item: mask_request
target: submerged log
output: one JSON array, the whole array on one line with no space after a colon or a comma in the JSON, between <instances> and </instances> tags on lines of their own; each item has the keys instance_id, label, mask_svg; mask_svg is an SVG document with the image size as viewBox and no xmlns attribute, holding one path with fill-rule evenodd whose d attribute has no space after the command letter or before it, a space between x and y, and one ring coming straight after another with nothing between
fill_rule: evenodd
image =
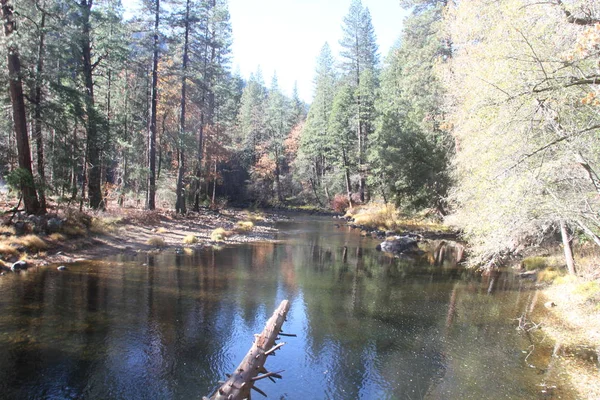
<instances>
[{"instance_id":1,"label":"submerged log","mask_svg":"<svg viewBox=\"0 0 600 400\"><path fill-rule=\"evenodd\" d=\"M289 308L289 301L284 299L271 317L267 322L263 332L259 335L255 335L255 339L253 344L249 351L237 368L210 398L210 400L242 400L251 398L250 390L254 390L266 397L265 393L253 385L258 381L267 378L274 380L273 378L281 379L280 373L284 371L271 372L267 371L264 366L267 357L271 355L285 343L276 344L275 342L281 332L281 328L288 312ZM209 400L205 396L203 400Z\"/></svg>"}]
</instances>

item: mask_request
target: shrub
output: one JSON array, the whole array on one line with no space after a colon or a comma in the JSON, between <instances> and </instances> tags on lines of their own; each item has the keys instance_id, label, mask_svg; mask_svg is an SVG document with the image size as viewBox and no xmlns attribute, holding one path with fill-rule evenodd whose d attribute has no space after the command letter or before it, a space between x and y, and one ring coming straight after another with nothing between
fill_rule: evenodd
<instances>
[{"instance_id":1,"label":"shrub","mask_svg":"<svg viewBox=\"0 0 600 400\"><path fill-rule=\"evenodd\" d=\"M331 202L331 208L336 212L341 213L345 213L349 206L349 202L347 196L345 195L340 194L336 194Z\"/></svg>"},{"instance_id":2,"label":"shrub","mask_svg":"<svg viewBox=\"0 0 600 400\"><path fill-rule=\"evenodd\" d=\"M184 237L183 242L185 244L194 244L198 242L198 238L194 235L188 235Z\"/></svg>"}]
</instances>

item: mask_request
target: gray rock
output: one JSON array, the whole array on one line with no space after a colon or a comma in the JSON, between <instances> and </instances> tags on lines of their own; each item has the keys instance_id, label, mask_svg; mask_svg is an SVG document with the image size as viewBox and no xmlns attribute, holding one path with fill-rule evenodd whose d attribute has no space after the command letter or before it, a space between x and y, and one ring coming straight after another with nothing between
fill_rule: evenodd
<instances>
[{"instance_id":1,"label":"gray rock","mask_svg":"<svg viewBox=\"0 0 600 400\"><path fill-rule=\"evenodd\" d=\"M25 222L19 221L14 224L15 234L19 236L24 235L27 231L27 225Z\"/></svg>"},{"instance_id":2,"label":"gray rock","mask_svg":"<svg viewBox=\"0 0 600 400\"><path fill-rule=\"evenodd\" d=\"M63 271L67 270L67 267L63 265L62 265L56 268L58 269L56 270Z\"/></svg>"},{"instance_id":3,"label":"gray rock","mask_svg":"<svg viewBox=\"0 0 600 400\"><path fill-rule=\"evenodd\" d=\"M51 218L47 221L46 230L48 234L55 233L59 232L62 228L63 222L61 219L57 218Z\"/></svg>"},{"instance_id":4,"label":"gray rock","mask_svg":"<svg viewBox=\"0 0 600 400\"><path fill-rule=\"evenodd\" d=\"M378 245L377 249L385 252L398 254L400 253L415 252L419 252L418 244L417 240L413 238L405 236L397 236L393 239L387 240Z\"/></svg>"},{"instance_id":5,"label":"gray rock","mask_svg":"<svg viewBox=\"0 0 600 400\"><path fill-rule=\"evenodd\" d=\"M22 260L20 261L18 261L12 264L11 269L12 271L16 271L27 270L29 266L30 265L26 262Z\"/></svg>"}]
</instances>

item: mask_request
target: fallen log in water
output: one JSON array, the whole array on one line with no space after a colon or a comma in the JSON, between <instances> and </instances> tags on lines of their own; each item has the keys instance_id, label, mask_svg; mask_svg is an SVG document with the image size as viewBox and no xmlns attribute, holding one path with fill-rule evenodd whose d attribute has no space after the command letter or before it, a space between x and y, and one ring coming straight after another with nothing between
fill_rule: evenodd
<instances>
[{"instance_id":1,"label":"fallen log in water","mask_svg":"<svg viewBox=\"0 0 600 400\"><path fill-rule=\"evenodd\" d=\"M254 390L266 397L265 393L254 386L257 381L268 378L274 382L274 378L282 379L280 373L284 371L272 372L267 371L264 365L268 356L273 354L277 350L286 343L275 343L281 333L281 328L288 312L289 308L289 301L284 299L267 322L263 332L259 335L255 335L255 339L253 344L249 351L237 368L210 398L210 400L242 400L251 398L251 390ZM285 336L294 336L296 335L281 334ZM202 400L209 400L205 396Z\"/></svg>"}]
</instances>

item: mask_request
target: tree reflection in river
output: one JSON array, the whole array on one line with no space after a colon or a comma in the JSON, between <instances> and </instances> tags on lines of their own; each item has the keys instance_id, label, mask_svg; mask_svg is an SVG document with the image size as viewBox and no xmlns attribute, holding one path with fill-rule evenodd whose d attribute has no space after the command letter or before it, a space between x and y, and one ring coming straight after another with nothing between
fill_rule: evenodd
<instances>
[{"instance_id":1,"label":"tree reflection in river","mask_svg":"<svg viewBox=\"0 0 600 400\"><path fill-rule=\"evenodd\" d=\"M376 241L322 219L281 224L280 242L217 248L207 248L189 255L172 252L120 255L108 261L74 265L65 273L46 268L0 279L0 332L0 389L6 399L44 398L121 399L190 399L211 393L218 381L234 369L280 300L288 298L292 306L283 330L299 335L266 363L271 370L285 369L284 379L275 385L261 382L260 386L273 398L294 399L314 399L497 398L498 391L506 398L535 398L537 373L524 366L522 349L528 346L516 332L513 319L531 305L531 291L505 274L495 277L492 292L488 278L477 277L447 262L437 267L423 260L397 259L375 251Z\"/></svg>"}]
</instances>

